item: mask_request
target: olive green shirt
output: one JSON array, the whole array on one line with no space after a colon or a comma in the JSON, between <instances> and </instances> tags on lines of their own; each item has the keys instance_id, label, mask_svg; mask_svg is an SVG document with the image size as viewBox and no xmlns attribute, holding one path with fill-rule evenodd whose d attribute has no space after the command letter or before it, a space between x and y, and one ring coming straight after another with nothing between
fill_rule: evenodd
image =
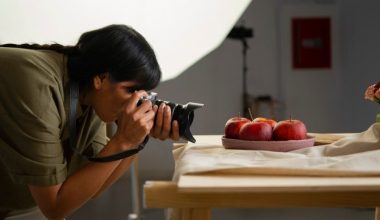
<instances>
[{"instance_id":1,"label":"olive green shirt","mask_svg":"<svg viewBox=\"0 0 380 220\"><path fill-rule=\"evenodd\" d=\"M86 159L70 149L68 142L69 133L68 128L69 92L67 68L67 58L62 54L53 51L43 50L32 50L0 47L0 210L13 210L29 208L36 205L26 185L50 186L64 182L67 177L86 163ZM97 116L91 107L82 107L78 104L77 119L77 147L78 151L90 156L96 155L106 143L106 136L105 125Z\"/></svg>"}]
</instances>

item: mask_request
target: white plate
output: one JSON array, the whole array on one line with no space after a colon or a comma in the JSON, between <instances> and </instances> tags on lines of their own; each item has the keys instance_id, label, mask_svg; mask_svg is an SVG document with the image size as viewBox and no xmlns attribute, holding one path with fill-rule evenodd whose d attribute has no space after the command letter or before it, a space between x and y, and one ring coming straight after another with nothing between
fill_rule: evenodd
<instances>
[{"instance_id":1,"label":"white plate","mask_svg":"<svg viewBox=\"0 0 380 220\"><path fill-rule=\"evenodd\" d=\"M262 150L282 152L286 152L290 151L314 146L315 139L312 137L308 137L307 139L299 140L276 141L252 141L236 139L232 139L226 138L223 135L222 139L222 143L225 149L232 149L255 150Z\"/></svg>"}]
</instances>

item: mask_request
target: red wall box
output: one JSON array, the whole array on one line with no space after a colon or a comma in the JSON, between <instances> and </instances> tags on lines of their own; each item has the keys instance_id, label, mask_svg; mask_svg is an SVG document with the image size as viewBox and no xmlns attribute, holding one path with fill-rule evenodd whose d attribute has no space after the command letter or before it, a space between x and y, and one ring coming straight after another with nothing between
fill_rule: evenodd
<instances>
[{"instance_id":1,"label":"red wall box","mask_svg":"<svg viewBox=\"0 0 380 220\"><path fill-rule=\"evenodd\" d=\"M298 17L296 18L292 18L292 58L293 68L297 69L320 68L324 68L331 69L331 19L328 17Z\"/></svg>"}]
</instances>

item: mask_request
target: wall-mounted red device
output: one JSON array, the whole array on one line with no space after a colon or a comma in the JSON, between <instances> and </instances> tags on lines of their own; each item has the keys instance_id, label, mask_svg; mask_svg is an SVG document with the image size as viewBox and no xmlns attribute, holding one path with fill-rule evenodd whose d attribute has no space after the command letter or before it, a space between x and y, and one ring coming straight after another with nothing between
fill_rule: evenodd
<instances>
[{"instance_id":1,"label":"wall-mounted red device","mask_svg":"<svg viewBox=\"0 0 380 220\"><path fill-rule=\"evenodd\" d=\"M298 69L323 68L331 69L331 19L328 17L296 17L292 19L292 58L293 68Z\"/></svg>"}]
</instances>

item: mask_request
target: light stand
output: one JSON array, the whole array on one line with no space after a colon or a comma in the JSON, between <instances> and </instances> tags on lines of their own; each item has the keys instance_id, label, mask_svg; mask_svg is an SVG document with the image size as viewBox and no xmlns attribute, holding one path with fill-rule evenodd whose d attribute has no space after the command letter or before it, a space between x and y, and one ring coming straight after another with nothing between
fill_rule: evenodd
<instances>
[{"instance_id":1,"label":"light stand","mask_svg":"<svg viewBox=\"0 0 380 220\"><path fill-rule=\"evenodd\" d=\"M247 28L243 26L235 26L230 32L227 36L227 38L232 39L239 40L242 42L243 46L243 51L242 49L243 57L243 79L242 77L243 82L242 89L243 89L242 96L243 107L242 111L244 116L248 117L249 113L248 110L250 107L250 95L248 94L247 87L247 74L248 70L247 61L247 51L249 48L247 41L247 38L252 38L253 36L253 29L251 28Z\"/></svg>"}]
</instances>

